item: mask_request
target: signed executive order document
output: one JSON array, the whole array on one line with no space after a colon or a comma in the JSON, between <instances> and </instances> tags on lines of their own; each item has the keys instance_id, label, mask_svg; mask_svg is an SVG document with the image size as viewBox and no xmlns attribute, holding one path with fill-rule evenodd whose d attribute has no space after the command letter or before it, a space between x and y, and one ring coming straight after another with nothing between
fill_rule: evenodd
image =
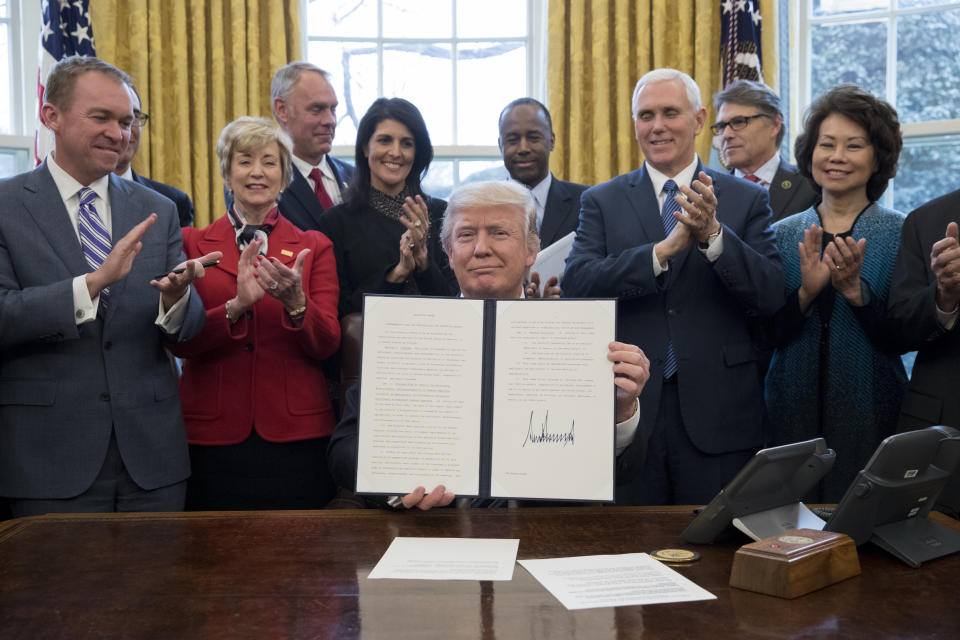
<instances>
[{"instance_id":1,"label":"signed executive order document","mask_svg":"<svg viewBox=\"0 0 960 640\"><path fill-rule=\"evenodd\" d=\"M358 452L357 492L402 495L421 485L430 489L441 483L458 495L506 498L607 501L613 500L614 470L614 391L612 365L606 357L609 342L615 338L615 300L476 300L367 295L365 300Z\"/></svg>"}]
</instances>

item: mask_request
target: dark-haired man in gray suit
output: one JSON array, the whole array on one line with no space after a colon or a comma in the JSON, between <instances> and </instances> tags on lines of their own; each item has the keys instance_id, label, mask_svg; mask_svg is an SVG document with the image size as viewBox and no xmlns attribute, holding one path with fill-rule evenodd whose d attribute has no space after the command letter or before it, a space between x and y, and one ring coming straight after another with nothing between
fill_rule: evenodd
<instances>
[{"instance_id":1,"label":"dark-haired man in gray suit","mask_svg":"<svg viewBox=\"0 0 960 640\"><path fill-rule=\"evenodd\" d=\"M778 151L785 133L779 96L763 83L738 79L714 96L714 103L718 110L716 123L711 126L712 134L721 136L721 149L729 166L733 168L734 174L757 183L768 190L773 222L805 210L820 201L818 188L781 157Z\"/></svg>"},{"instance_id":2,"label":"dark-haired man in gray suit","mask_svg":"<svg viewBox=\"0 0 960 640\"><path fill-rule=\"evenodd\" d=\"M0 181L0 405L0 495L10 498L14 517L52 512L181 510L190 464L174 374L163 347L166 341L187 340L201 331L206 311L190 283L204 272L198 260L188 262L182 274L170 273L182 260L180 226L173 203L155 192L112 173L128 140L134 115L123 72L95 58L70 57L56 64L48 79L41 114L56 138L55 150L38 169ZM219 259L219 251L201 259Z\"/></svg>"}]
</instances>

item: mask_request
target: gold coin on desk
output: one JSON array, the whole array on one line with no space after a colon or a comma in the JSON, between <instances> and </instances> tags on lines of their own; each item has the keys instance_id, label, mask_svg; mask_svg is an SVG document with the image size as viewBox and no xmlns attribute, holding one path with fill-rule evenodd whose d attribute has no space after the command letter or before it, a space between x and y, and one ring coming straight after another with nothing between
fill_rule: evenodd
<instances>
[{"instance_id":1,"label":"gold coin on desk","mask_svg":"<svg viewBox=\"0 0 960 640\"><path fill-rule=\"evenodd\" d=\"M666 563L673 563L682 564L694 562L700 558L699 552L682 549L662 549L650 552L650 556L657 560Z\"/></svg>"}]
</instances>

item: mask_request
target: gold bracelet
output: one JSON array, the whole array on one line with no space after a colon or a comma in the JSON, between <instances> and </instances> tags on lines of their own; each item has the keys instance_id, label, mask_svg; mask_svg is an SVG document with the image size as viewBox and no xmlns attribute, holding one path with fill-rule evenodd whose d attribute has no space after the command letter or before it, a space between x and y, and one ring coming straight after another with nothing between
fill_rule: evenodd
<instances>
[{"instance_id":1,"label":"gold bracelet","mask_svg":"<svg viewBox=\"0 0 960 640\"><path fill-rule=\"evenodd\" d=\"M292 319L297 319L304 315L307 308L305 304L293 310L287 310L287 315Z\"/></svg>"},{"instance_id":2,"label":"gold bracelet","mask_svg":"<svg viewBox=\"0 0 960 640\"><path fill-rule=\"evenodd\" d=\"M225 316L228 321L228 322L232 323L233 322L233 318L231 317L230 304L232 301L232 299L226 301L224 307L225 305Z\"/></svg>"}]
</instances>

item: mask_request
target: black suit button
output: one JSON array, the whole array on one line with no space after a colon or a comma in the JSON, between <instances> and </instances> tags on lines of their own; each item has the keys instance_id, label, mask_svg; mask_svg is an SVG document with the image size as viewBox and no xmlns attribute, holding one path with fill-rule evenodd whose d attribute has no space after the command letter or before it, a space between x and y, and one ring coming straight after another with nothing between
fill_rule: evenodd
<instances>
[{"instance_id":1,"label":"black suit button","mask_svg":"<svg viewBox=\"0 0 960 640\"><path fill-rule=\"evenodd\" d=\"M99 397L101 401L109 401L110 399L110 394L107 392L102 392Z\"/></svg>"},{"instance_id":2,"label":"black suit button","mask_svg":"<svg viewBox=\"0 0 960 640\"><path fill-rule=\"evenodd\" d=\"M112 342L110 341L106 341L103 345L104 350L110 350L112 347Z\"/></svg>"},{"instance_id":3,"label":"black suit button","mask_svg":"<svg viewBox=\"0 0 960 640\"><path fill-rule=\"evenodd\" d=\"M251 343L247 343L245 346L245 347L248 352L252 352L254 349L254 345Z\"/></svg>"},{"instance_id":4,"label":"black suit button","mask_svg":"<svg viewBox=\"0 0 960 640\"><path fill-rule=\"evenodd\" d=\"M252 310L248 310L247 309L246 314L248 318L252 318L253 316L253 312Z\"/></svg>"}]
</instances>

